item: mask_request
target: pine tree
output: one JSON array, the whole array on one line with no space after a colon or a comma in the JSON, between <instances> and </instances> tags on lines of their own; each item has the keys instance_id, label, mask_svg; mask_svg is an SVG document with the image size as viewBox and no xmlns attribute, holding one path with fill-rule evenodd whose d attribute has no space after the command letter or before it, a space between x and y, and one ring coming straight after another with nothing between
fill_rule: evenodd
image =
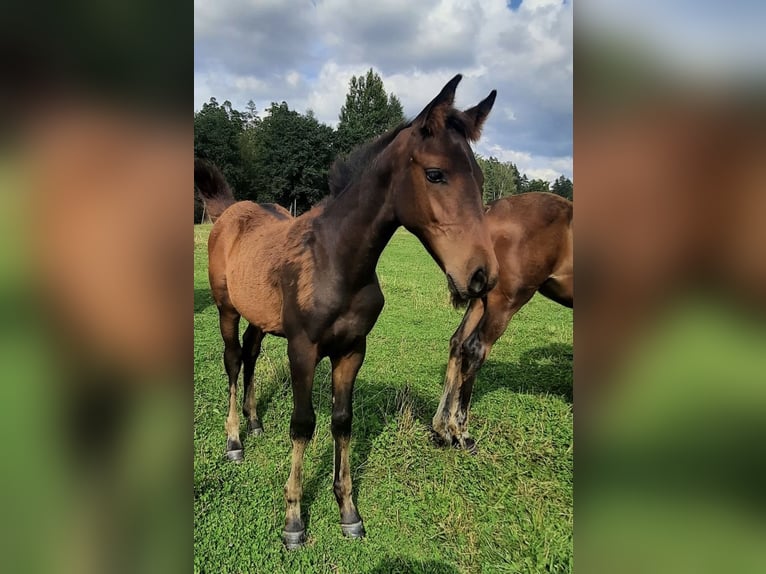
<instances>
[{"instance_id":1,"label":"pine tree","mask_svg":"<svg viewBox=\"0 0 766 574\"><path fill-rule=\"evenodd\" d=\"M552 192L572 201L573 199L573 182L567 178L562 174L553 184L551 188Z\"/></svg>"}]
</instances>

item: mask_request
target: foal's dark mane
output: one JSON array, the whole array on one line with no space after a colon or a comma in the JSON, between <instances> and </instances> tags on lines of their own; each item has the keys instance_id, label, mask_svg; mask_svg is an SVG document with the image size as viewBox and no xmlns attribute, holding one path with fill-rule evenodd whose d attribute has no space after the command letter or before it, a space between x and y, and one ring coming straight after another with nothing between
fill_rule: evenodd
<instances>
[{"instance_id":1,"label":"foal's dark mane","mask_svg":"<svg viewBox=\"0 0 766 574\"><path fill-rule=\"evenodd\" d=\"M339 196L351 183L360 179L379 154L392 142L401 131L412 126L412 120L406 121L375 139L369 142L361 144L353 149L347 156L336 159L329 170L328 179L331 198ZM456 131L471 142L479 138L479 134L463 112L453 108L445 115L444 120L446 126Z\"/></svg>"},{"instance_id":2,"label":"foal's dark mane","mask_svg":"<svg viewBox=\"0 0 766 574\"><path fill-rule=\"evenodd\" d=\"M361 144L354 148L347 156L336 159L329 170L328 179L331 198L337 197L353 182L359 179L375 159L396 137L401 131L411 126L411 122L405 122L369 142Z\"/></svg>"}]
</instances>

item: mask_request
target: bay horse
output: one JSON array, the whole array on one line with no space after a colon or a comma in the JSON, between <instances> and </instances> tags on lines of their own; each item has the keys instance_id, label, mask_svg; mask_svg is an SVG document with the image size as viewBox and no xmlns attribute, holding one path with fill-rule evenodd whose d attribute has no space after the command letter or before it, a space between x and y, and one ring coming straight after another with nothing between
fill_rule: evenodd
<instances>
[{"instance_id":1,"label":"bay horse","mask_svg":"<svg viewBox=\"0 0 766 574\"><path fill-rule=\"evenodd\" d=\"M455 89L462 76L456 75L415 118L354 151L346 160L337 160L330 169L331 198L295 219L283 207L236 201L223 176L203 161L195 163L195 182L212 216L219 215L208 238L209 276L213 297L219 312L229 390L226 457L237 462L243 458L236 401L237 378L244 364L243 412L250 434L263 432L257 413L252 374L266 333L286 338L293 393L293 409L290 426L292 445L291 471L285 487L286 513L283 541L288 550L300 547L305 543L305 528L301 513L303 455L316 427L312 391L315 368L322 357L329 356L332 367L332 433L335 445L333 490L340 510L342 533L353 538L365 536L363 521L353 502L349 460L353 386L365 355L366 339L383 307L384 299L376 274L377 260L399 225L415 234L447 276L449 288L456 298L483 297L496 283L498 270L481 199L483 176L468 143L476 140L497 96L494 90L476 106L461 112L453 107ZM241 315L249 322L240 346L238 325Z\"/></svg>"},{"instance_id":2,"label":"bay horse","mask_svg":"<svg viewBox=\"0 0 766 574\"><path fill-rule=\"evenodd\" d=\"M532 192L501 198L488 205L485 217L485 225L490 234L499 267L499 281L484 297L471 300L460 324L450 340L450 349L443 394L432 422L432 428L437 442L455 445L472 453L476 452L475 442L466 431L472 391L477 373L486 360L495 342L505 331L514 314L538 292L564 306L573 308L573 236L572 232L573 204L566 199L552 193ZM453 293L453 305L458 306L466 303Z\"/></svg>"}]
</instances>

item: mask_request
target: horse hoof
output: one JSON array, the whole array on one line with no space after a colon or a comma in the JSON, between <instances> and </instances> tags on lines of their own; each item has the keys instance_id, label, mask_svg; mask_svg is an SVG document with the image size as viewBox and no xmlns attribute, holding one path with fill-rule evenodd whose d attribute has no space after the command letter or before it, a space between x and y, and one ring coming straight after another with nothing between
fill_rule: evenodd
<instances>
[{"instance_id":1,"label":"horse hoof","mask_svg":"<svg viewBox=\"0 0 766 574\"><path fill-rule=\"evenodd\" d=\"M447 447L450 443L444 437L434 430L432 428L431 433L431 440L436 447L442 448Z\"/></svg>"},{"instance_id":2,"label":"horse hoof","mask_svg":"<svg viewBox=\"0 0 766 574\"><path fill-rule=\"evenodd\" d=\"M244 457L244 449L235 449L226 451L226 456L227 460L235 462L242 462Z\"/></svg>"},{"instance_id":3,"label":"horse hoof","mask_svg":"<svg viewBox=\"0 0 766 574\"><path fill-rule=\"evenodd\" d=\"M461 450L466 450L470 455L475 455L479 452L474 439L470 437L465 437L461 440L456 437L453 437L452 442L452 447Z\"/></svg>"},{"instance_id":4,"label":"horse hoof","mask_svg":"<svg viewBox=\"0 0 766 574\"><path fill-rule=\"evenodd\" d=\"M251 436L258 436L264 433L263 427L260 422L254 422L248 421L248 431Z\"/></svg>"},{"instance_id":5,"label":"horse hoof","mask_svg":"<svg viewBox=\"0 0 766 574\"><path fill-rule=\"evenodd\" d=\"M363 525L363 521L359 521L351 524L341 524L342 533L346 537L354 539L364 537L366 533Z\"/></svg>"},{"instance_id":6,"label":"horse hoof","mask_svg":"<svg viewBox=\"0 0 766 574\"><path fill-rule=\"evenodd\" d=\"M292 532L284 531L282 536L284 545L287 550L295 550L301 548L305 543L305 529L297 532Z\"/></svg>"}]
</instances>

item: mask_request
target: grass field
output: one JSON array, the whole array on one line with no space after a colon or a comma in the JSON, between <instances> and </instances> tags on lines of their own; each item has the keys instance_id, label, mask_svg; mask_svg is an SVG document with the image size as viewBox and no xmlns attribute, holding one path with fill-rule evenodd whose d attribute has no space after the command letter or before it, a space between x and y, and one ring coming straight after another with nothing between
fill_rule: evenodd
<instances>
[{"instance_id":1,"label":"grass field","mask_svg":"<svg viewBox=\"0 0 766 574\"><path fill-rule=\"evenodd\" d=\"M368 533L364 540L344 540L332 489L333 446L330 431L330 378L327 358L317 368L314 390L317 424L315 436L305 453L303 509L307 524L308 546L288 553L280 543L284 517L283 487L289 472L289 424L291 401L285 339L266 337L256 371L258 410L266 432L256 439L243 435L246 460L238 465L223 460L227 395L216 309L208 290L206 242L209 226L196 226L195 231L195 351L194 456L195 572L322 573L357 573L570 572L572 568L572 484L573 462L572 371L572 312L538 295L520 311L478 375L472 405L470 428L479 448L478 455L433 446L427 429L440 397L450 337L463 315L449 305L445 278L414 237L403 230L397 231L377 267L387 304L368 339L367 356L356 383L351 460L355 499Z\"/></svg>"}]
</instances>

